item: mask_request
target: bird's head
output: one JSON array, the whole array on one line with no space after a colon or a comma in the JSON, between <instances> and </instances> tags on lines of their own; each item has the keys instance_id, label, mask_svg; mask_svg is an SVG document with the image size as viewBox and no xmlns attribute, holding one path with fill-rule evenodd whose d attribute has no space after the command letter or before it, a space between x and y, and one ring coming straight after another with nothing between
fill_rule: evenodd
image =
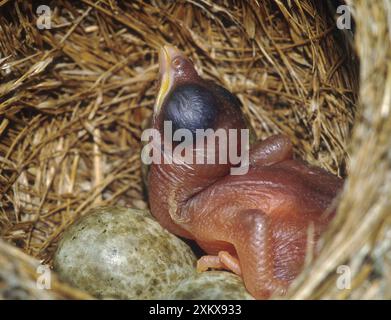
<instances>
[{"instance_id":1,"label":"bird's head","mask_svg":"<svg viewBox=\"0 0 391 320\"><path fill-rule=\"evenodd\" d=\"M246 127L241 109L241 104L238 98L233 95L226 89L210 81L206 81L199 76L191 60L182 52L175 47L166 45L160 48L159 59L160 86L154 109L154 127L161 128L164 121L171 121L173 131L180 129L189 129L194 135L197 129L237 129Z\"/></svg>"},{"instance_id":2,"label":"bird's head","mask_svg":"<svg viewBox=\"0 0 391 320\"><path fill-rule=\"evenodd\" d=\"M175 158L175 153L167 155L166 150L179 145L184 146L189 150L190 161L178 162L194 165L195 157L204 159L203 163L207 163L213 165L208 167L192 166L193 170L203 171L206 175L211 175L211 171L215 170L217 175L222 175L229 167L239 165L233 154L243 156L242 151L248 150L248 138L251 131L243 113L240 100L226 89L214 82L203 79L197 72L192 62L183 52L172 46L165 46L160 49L159 58L160 70L159 89L154 108L152 128L157 129L162 139L162 143L165 147L161 149L165 156ZM187 152L183 150L179 159ZM171 128L167 131L167 123ZM235 135L230 136L233 130ZM248 131L243 134L243 129Z\"/></svg>"}]
</instances>

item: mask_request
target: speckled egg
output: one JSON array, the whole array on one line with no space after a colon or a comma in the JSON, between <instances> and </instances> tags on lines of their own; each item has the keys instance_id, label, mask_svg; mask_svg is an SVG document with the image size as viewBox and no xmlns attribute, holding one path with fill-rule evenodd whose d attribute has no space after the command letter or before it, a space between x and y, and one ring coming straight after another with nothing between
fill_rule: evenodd
<instances>
[{"instance_id":1,"label":"speckled egg","mask_svg":"<svg viewBox=\"0 0 391 320\"><path fill-rule=\"evenodd\" d=\"M188 279L183 280L173 292L169 295L168 299L187 300L253 300L254 298L249 294L244 286L242 279L238 276L232 273L224 271L209 271L205 272L199 273Z\"/></svg>"},{"instance_id":2,"label":"speckled egg","mask_svg":"<svg viewBox=\"0 0 391 320\"><path fill-rule=\"evenodd\" d=\"M85 291L98 298L133 299L163 299L183 280L196 274L195 268L196 258L190 248L182 241L162 228L156 220L147 211L117 207L100 207L92 211L78 220L65 231L54 256L54 268L58 273L61 279Z\"/></svg>"}]
</instances>

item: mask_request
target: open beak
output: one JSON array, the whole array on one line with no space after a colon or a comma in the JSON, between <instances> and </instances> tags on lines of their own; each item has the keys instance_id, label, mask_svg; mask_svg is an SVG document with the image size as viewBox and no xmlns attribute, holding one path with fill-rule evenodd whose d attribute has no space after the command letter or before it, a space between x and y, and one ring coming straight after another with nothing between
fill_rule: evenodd
<instances>
[{"instance_id":1,"label":"open beak","mask_svg":"<svg viewBox=\"0 0 391 320\"><path fill-rule=\"evenodd\" d=\"M183 55L178 49L172 46L166 45L160 48L159 55L159 63L160 83L160 87L155 104L154 109L155 114L159 112L163 103L165 98L170 91L173 85L174 79L174 74L171 65L172 61L175 57L179 55Z\"/></svg>"}]
</instances>

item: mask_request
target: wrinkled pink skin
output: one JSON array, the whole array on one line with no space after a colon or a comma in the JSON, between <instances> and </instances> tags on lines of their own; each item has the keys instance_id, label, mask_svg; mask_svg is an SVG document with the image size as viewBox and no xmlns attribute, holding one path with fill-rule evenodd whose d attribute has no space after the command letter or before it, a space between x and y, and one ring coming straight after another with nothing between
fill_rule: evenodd
<instances>
[{"instance_id":1,"label":"wrinkled pink skin","mask_svg":"<svg viewBox=\"0 0 391 320\"><path fill-rule=\"evenodd\" d=\"M177 235L195 240L209 254L214 255L224 249L239 259L243 280L248 291L257 299L267 298L273 293L284 294L289 284L302 269L309 240L308 233L310 224L314 233L310 239L315 243L335 213L331 206L344 181L322 169L311 166L304 162L292 159L292 147L289 139L281 135L276 135L256 143L250 148L250 165L248 173L244 175L229 175L230 164L200 165L152 164L149 175L149 200L151 212L165 228ZM244 122L239 110L226 105L228 112L237 112L237 116L221 117L217 127L232 128L244 127ZM206 83L200 77L192 75L184 80L189 82ZM159 129L159 114L155 114L153 126Z\"/></svg>"}]
</instances>

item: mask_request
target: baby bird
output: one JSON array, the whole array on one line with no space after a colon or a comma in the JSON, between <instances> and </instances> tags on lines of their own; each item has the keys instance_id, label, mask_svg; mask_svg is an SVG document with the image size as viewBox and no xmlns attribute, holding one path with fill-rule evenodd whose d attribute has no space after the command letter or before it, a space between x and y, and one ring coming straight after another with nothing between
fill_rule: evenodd
<instances>
[{"instance_id":1,"label":"baby bird","mask_svg":"<svg viewBox=\"0 0 391 320\"><path fill-rule=\"evenodd\" d=\"M163 227L176 235L195 240L207 254L198 261L198 269L202 271L211 268L221 268L230 270L242 276L247 290L257 299L267 298L274 293L282 295L303 267L306 251L309 245L314 245L334 215L332 203L343 183L341 179L319 168L311 166L301 160L293 159L291 141L283 135L275 135L247 146L241 130L248 128L239 99L221 86L203 79L197 73L192 62L179 50L171 46L164 46L160 52L160 87L154 108L152 127L161 134L162 142L154 151L161 153L161 162L152 162L148 176L149 202L151 211ZM226 132L229 141L226 150L220 140L214 147L212 154L216 160L231 148L239 152L249 152L244 174L232 174L232 169L239 166L231 160L202 163L198 162L175 161L183 152L169 154L166 150L172 150L180 145L194 157L207 149L206 143L196 144L199 129ZM186 142L174 135L180 129L185 129L194 138L193 142ZM173 134L164 133L165 123L170 123ZM239 132L235 137L227 133L233 129ZM309 230L314 231L309 238Z\"/></svg>"}]
</instances>

